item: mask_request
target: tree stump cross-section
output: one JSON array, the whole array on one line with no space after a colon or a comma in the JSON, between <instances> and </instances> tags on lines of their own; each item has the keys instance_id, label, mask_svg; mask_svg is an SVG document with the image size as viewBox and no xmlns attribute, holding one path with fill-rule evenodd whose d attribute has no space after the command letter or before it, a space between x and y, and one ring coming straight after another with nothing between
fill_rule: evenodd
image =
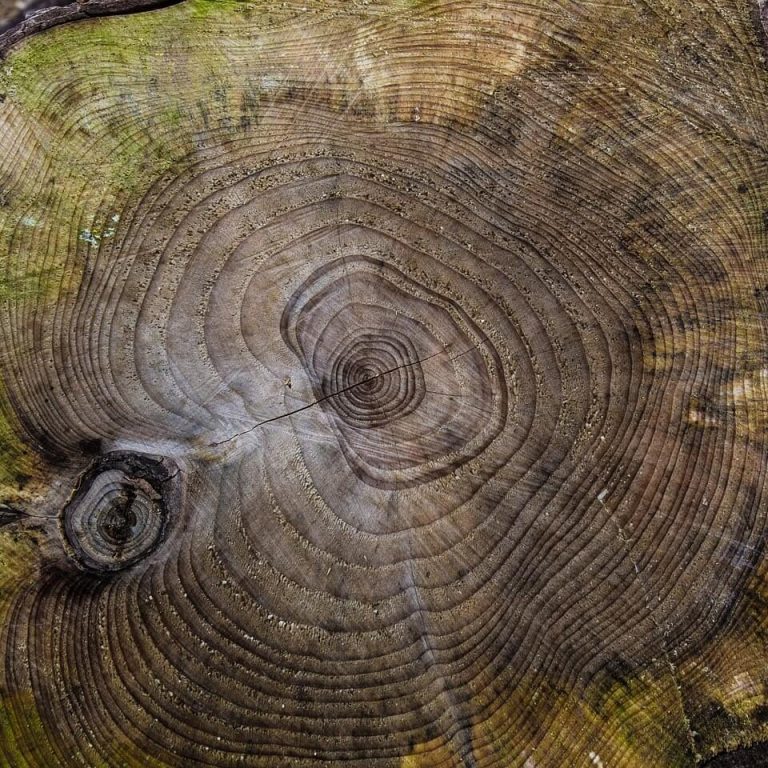
<instances>
[{"instance_id":1,"label":"tree stump cross-section","mask_svg":"<svg viewBox=\"0 0 768 768\"><path fill-rule=\"evenodd\" d=\"M740 0L582 2L479 0L186 0L177 3L86 0L38 12L0 38L0 764L17 768L358 766L376 768L500 768L768 765L768 564L766 560L768 381L768 88L761 6Z\"/></svg>"}]
</instances>

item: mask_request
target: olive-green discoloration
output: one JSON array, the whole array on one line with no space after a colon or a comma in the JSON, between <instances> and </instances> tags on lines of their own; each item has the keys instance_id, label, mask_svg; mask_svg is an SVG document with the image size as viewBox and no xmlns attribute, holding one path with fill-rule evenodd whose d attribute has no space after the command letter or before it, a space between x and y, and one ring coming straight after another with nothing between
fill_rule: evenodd
<instances>
[{"instance_id":1,"label":"olive-green discoloration","mask_svg":"<svg viewBox=\"0 0 768 768\"><path fill-rule=\"evenodd\" d=\"M616 678L609 675L571 693L554 689L546 680L526 679L507 702L474 728L474 741L479 752L495 756L497 764L545 768L567 765L582 766L597 765L597 758L606 766L630 768L652 765L680 768L693 765L690 737L686 729L679 692L671 668L666 661L660 660L653 668L635 673L628 671ZM531 746L525 753L520 753L520 731L526 734L525 742Z\"/></svg>"},{"instance_id":2,"label":"olive-green discoloration","mask_svg":"<svg viewBox=\"0 0 768 768\"><path fill-rule=\"evenodd\" d=\"M651 765L672 768L692 768L697 762L727 751L768 740L768 708L765 703L768 684L768 576L764 564L754 575L745 589L745 598L726 631L706 647L673 664L670 659L660 659L654 667L636 672L626 670L613 676L609 674L572 696L556 691L545 680L523 683L515 695L475 727L473 741L480 755L493 754L499 765L550 768L562 765L596 765L588 757L590 752L600 757L606 767L639 768ZM454 749L443 740L418 745L402 764L402 768L426 768L462 765ZM529 752L505 751L503 738L511 721L515 723L516 733L525 729L532 746Z\"/></svg>"},{"instance_id":3,"label":"olive-green discoloration","mask_svg":"<svg viewBox=\"0 0 768 768\"><path fill-rule=\"evenodd\" d=\"M41 749L46 741L43 725L32 695L10 695L0 689L0 756L4 765L26 768L34 758L30 745L39 745ZM10 601L17 593L20 585L34 579L39 566L38 541L36 536L27 531L19 532L14 526L0 530L0 637L10 630L8 610Z\"/></svg>"},{"instance_id":4,"label":"olive-green discoloration","mask_svg":"<svg viewBox=\"0 0 768 768\"><path fill-rule=\"evenodd\" d=\"M17 503L27 498L25 490L30 480L36 477L40 470L39 459L35 454L20 437L21 429L15 416L5 400L5 406L0 412L0 470L0 496L3 502ZM0 389L0 403L4 394Z\"/></svg>"},{"instance_id":5,"label":"olive-green discoloration","mask_svg":"<svg viewBox=\"0 0 768 768\"><path fill-rule=\"evenodd\" d=\"M30 749L30 744L44 745L46 741L45 730L31 694L24 697L18 696L4 697L0 696L0 753L5 765L23 768L36 764L34 760L33 753Z\"/></svg>"},{"instance_id":6,"label":"olive-green discoloration","mask_svg":"<svg viewBox=\"0 0 768 768\"><path fill-rule=\"evenodd\" d=\"M768 692L768 570L762 558L758 568L745 586L743 598L731 617L726 631L704 649L684 661L680 667L681 691L689 705L690 720L698 750L704 758L743 746L768 740L768 708L765 703ZM734 558L755 557L755 553L734 551Z\"/></svg>"}]
</instances>

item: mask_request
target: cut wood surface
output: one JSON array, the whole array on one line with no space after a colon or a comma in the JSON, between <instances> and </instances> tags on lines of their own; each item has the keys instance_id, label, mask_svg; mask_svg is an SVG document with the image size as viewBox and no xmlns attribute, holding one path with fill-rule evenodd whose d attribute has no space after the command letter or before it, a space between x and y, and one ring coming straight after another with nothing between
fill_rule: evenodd
<instances>
[{"instance_id":1,"label":"cut wood surface","mask_svg":"<svg viewBox=\"0 0 768 768\"><path fill-rule=\"evenodd\" d=\"M0 763L17 768L349 765L382 768L608 768L763 765L768 753L768 563L765 558L768 400L768 84L759 7L740 0L577 2L435 0L242 2L195 0L162 5L101 0L47 11L5 34L0 74Z\"/></svg>"}]
</instances>

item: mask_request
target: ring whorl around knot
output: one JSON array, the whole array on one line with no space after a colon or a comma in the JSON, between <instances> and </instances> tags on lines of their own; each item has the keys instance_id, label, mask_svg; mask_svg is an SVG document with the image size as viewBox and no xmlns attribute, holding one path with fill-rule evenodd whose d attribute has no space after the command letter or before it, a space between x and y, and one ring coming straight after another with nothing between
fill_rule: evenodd
<instances>
[{"instance_id":1,"label":"ring whorl around knot","mask_svg":"<svg viewBox=\"0 0 768 768\"><path fill-rule=\"evenodd\" d=\"M320 404L331 414L344 454L356 474L371 485L396 489L435 479L480 454L505 426L507 411L507 387L500 358L486 336L455 302L420 285L394 268L368 258L342 258L315 272L291 298L280 322L283 338L301 361Z\"/></svg>"}]
</instances>

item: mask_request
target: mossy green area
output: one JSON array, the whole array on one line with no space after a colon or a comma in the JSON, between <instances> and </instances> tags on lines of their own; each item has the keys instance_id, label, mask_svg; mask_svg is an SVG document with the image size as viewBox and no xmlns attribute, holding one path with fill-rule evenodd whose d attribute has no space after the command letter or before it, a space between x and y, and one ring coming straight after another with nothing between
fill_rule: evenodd
<instances>
[{"instance_id":1,"label":"mossy green area","mask_svg":"<svg viewBox=\"0 0 768 768\"><path fill-rule=\"evenodd\" d=\"M157 100L157 73L163 70L162 46L172 38L171 28L159 23L156 15L139 15L123 18L96 20L57 29L25 41L10 54L0 70L0 90L6 98L0 107L0 186L0 312L7 318L36 317L44 306L54 307L62 293L76 291L89 261L119 233L121 207L178 158L189 153L191 144L176 135L186 109L171 102L158 111L151 109L152 98ZM0 500L18 500L29 480L41 479L44 471L28 436L23 435L6 388L14 379L16 366L9 360L2 361L5 384L0 390ZM31 335L23 331L12 341L19 360L38 353ZM92 83L82 77L89 68L99 74ZM192 9L183 8L178 15L193 19Z\"/></svg>"},{"instance_id":2,"label":"mossy green area","mask_svg":"<svg viewBox=\"0 0 768 768\"><path fill-rule=\"evenodd\" d=\"M745 586L741 603L731 618L728 629L700 652L683 661L680 667L681 692L688 705L690 721L698 751L703 759L751 744L768 741L768 708L765 703L765 696L768 689L768 566L762 561Z\"/></svg>"},{"instance_id":3,"label":"mossy green area","mask_svg":"<svg viewBox=\"0 0 768 768\"><path fill-rule=\"evenodd\" d=\"M9 693L4 690L0 692L0 759L3 765L24 768L30 764L31 755L28 744L37 744L41 746L45 743L45 733L43 724L30 693L23 695ZM0 625L2 634L10 630L8 613L10 602L18 590L18 586L35 574L38 562L36 537L25 533L20 535L11 527L0 530Z\"/></svg>"},{"instance_id":4,"label":"mossy green area","mask_svg":"<svg viewBox=\"0 0 768 768\"><path fill-rule=\"evenodd\" d=\"M491 716L480 718L472 731L472 740L480 760L492 758L500 765L547 768L564 765L597 766L689 768L716 755L756 743L768 742L768 709L764 706L768 676L768 571L764 565L750 579L740 611L734 617L729 630L702 649L672 664L670 659L660 659L650 668L600 676L577 694L567 694L545 680L526 679L501 706L496 705ZM402 760L402 768L460 767L462 763L455 746L442 738L414 746L413 752ZM521 754L517 745L521 731L531 745L529 753ZM477 701L480 709L488 702ZM511 750L504 747L509 739Z\"/></svg>"},{"instance_id":5,"label":"mossy green area","mask_svg":"<svg viewBox=\"0 0 768 768\"><path fill-rule=\"evenodd\" d=\"M0 755L3 759L5 765L21 768L36 764L29 761L30 755L28 744L33 743L44 745L46 737L44 727L31 695L25 696L14 696L0 697ZM25 734L20 738L21 733Z\"/></svg>"},{"instance_id":6,"label":"mossy green area","mask_svg":"<svg viewBox=\"0 0 768 768\"><path fill-rule=\"evenodd\" d=\"M24 496L24 491L29 479L38 472L38 461L32 450L25 445L20 438L20 429L11 412L4 412L0 418L0 495L4 502L15 502ZM5 393L0 390L0 399Z\"/></svg>"},{"instance_id":7,"label":"mossy green area","mask_svg":"<svg viewBox=\"0 0 768 768\"><path fill-rule=\"evenodd\" d=\"M51 754L49 744L55 743L56 735L47 731L31 694L0 697L0 758L2 765L17 768L25 768L47 764ZM116 762L106 762L88 755L81 754L74 756L70 755L70 759L77 759L77 764L86 764L92 768L167 768L167 764L149 756L127 744L115 745Z\"/></svg>"},{"instance_id":8,"label":"mossy green area","mask_svg":"<svg viewBox=\"0 0 768 768\"><path fill-rule=\"evenodd\" d=\"M498 734L510 733L510 722L530 733L530 758L534 764L554 768L558 765L606 765L630 768L652 765L679 768L693 765L693 754L678 689L670 667L661 660L651 669L624 672L620 677L602 675L583 690L566 693L545 680L530 680L518 689L510 701L475 728L477 742L489 744L487 749L495 755L501 764L524 764L519 755L506 752L503 739Z\"/></svg>"}]
</instances>

